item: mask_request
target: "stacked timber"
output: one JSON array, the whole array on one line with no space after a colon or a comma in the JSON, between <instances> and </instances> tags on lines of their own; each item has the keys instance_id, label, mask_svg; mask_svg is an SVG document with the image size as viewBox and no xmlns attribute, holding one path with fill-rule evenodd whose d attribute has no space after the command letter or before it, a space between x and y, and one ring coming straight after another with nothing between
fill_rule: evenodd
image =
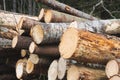
<instances>
[{"instance_id":1,"label":"stacked timber","mask_svg":"<svg viewBox=\"0 0 120 80\"><path fill-rule=\"evenodd\" d=\"M42 8L40 11L39 16L33 16L15 13L0 10L0 18L1 16L0 23L0 36L1 40L0 41L0 79L2 79L9 80L7 79L15 80L19 79L20 80L31 80L35 78L39 78L39 76L44 75L48 76L48 80L109 80L120 80L120 72L119 74L120 66L120 59L119 61L120 55L120 38L118 37L120 32L119 27L120 29L120 19L102 20L100 20L88 14L73 8L69 6L54 0L36 0L36 1L49 5L49 6L54 8L58 8L60 11L49 9Z\"/></svg>"}]
</instances>

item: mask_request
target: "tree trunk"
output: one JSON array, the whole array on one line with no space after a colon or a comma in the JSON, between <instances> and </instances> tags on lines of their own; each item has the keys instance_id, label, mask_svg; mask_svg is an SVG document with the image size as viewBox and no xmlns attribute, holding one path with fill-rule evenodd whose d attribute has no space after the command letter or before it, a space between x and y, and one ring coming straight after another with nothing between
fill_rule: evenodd
<instances>
[{"instance_id":1,"label":"tree trunk","mask_svg":"<svg viewBox=\"0 0 120 80\"><path fill-rule=\"evenodd\" d=\"M46 23L55 22L71 22L75 21L82 22L87 20L82 18L81 18L67 14L53 10L46 10L46 11L45 15L44 20Z\"/></svg>"},{"instance_id":2,"label":"tree trunk","mask_svg":"<svg viewBox=\"0 0 120 80\"><path fill-rule=\"evenodd\" d=\"M25 49L29 50L27 49L29 48L31 41L32 43L32 39L29 37L19 36L15 36L12 41L12 48Z\"/></svg>"},{"instance_id":3,"label":"tree trunk","mask_svg":"<svg viewBox=\"0 0 120 80\"><path fill-rule=\"evenodd\" d=\"M2 26L13 29L16 29L16 25L17 25L21 17L27 17L33 19L38 20L38 17L34 16L31 16L23 14L15 13L6 11L0 10L0 26Z\"/></svg>"},{"instance_id":4,"label":"tree trunk","mask_svg":"<svg viewBox=\"0 0 120 80\"><path fill-rule=\"evenodd\" d=\"M117 60L110 60L107 64L105 70L107 77L110 78L115 75L119 74L120 73L119 69L120 71L120 60L119 59Z\"/></svg>"},{"instance_id":5,"label":"tree trunk","mask_svg":"<svg viewBox=\"0 0 120 80\"><path fill-rule=\"evenodd\" d=\"M80 61L94 63L106 64L109 60L117 58L120 58L120 38L113 36L104 35L92 33L88 31L74 28L70 28L66 30L62 36L61 41L59 46L59 50L62 57L68 59L72 59L76 60L80 62Z\"/></svg>"},{"instance_id":6,"label":"tree trunk","mask_svg":"<svg viewBox=\"0 0 120 80\"><path fill-rule=\"evenodd\" d=\"M24 19L19 22L18 29L21 30L19 29L23 29L27 32L30 32L30 28L31 29L31 33L30 33L36 43L39 44L42 42L43 43L58 43L60 40L60 38L64 31L69 27L70 23L51 23L45 24L47 23L41 23L37 21L27 18L25 19ZM115 22L120 22L120 20L118 19L114 19L110 20L98 20L94 21L78 22L77 24L78 26L73 25L75 24L71 25L74 26L80 29L84 29L88 30L92 32L103 33L105 33L105 29L104 31L105 26L111 24ZM41 27L41 28L37 26L36 25L42 26ZM24 27L24 26L28 26L29 27Z\"/></svg>"},{"instance_id":7,"label":"tree trunk","mask_svg":"<svg viewBox=\"0 0 120 80\"><path fill-rule=\"evenodd\" d=\"M99 69L95 69L82 66L79 66L71 65L67 72L67 80L107 80L107 78L104 71Z\"/></svg>"},{"instance_id":8,"label":"tree trunk","mask_svg":"<svg viewBox=\"0 0 120 80\"><path fill-rule=\"evenodd\" d=\"M73 15L84 18L91 20L95 20L98 19L90 15L76 9L64 4L59 2L55 0L35 0L37 1L47 5L48 6L52 7L59 10Z\"/></svg>"},{"instance_id":9,"label":"tree trunk","mask_svg":"<svg viewBox=\"0 0 120 80\"><path fill-rule=\"evenodd\" d=\"M40 46L39 47L33 42L30 44L29 51L31 53L37 54L44 57L50 57L58 59L60 57L58 47L56 46L42 46L44 47Z\"/></svg>"}]
</instances>

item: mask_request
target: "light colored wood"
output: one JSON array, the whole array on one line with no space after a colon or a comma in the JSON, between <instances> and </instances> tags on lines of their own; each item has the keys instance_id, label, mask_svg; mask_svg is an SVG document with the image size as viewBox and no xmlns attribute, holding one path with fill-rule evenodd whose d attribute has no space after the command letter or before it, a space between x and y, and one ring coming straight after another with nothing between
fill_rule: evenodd
<instances>
[{"instance_id":1,"label":"light colored wood","mask_svg":"<svg viewBox=\"0 0 120 80\"><path fill-rule=\"evenodd\" d=\"M120 60L111 60L106 64L105 71L105 72L108 78L109 78L117 74L119 74L120 66Z\"/></svg>"},{"instance_id":2,"label":"light colored wood","mask_svg":"<svg viewBox=\"0 0 120 80\"><path fill-rule=\"evenodd\" d=\"M54 60L50 65L49 69L48 70L48 80L56 80L57 78L57 77L58 73L57 75L58 71L57 72L58 68L58 64L57 60Z\"/></svg>"},{"instance_id":3,"label":"light colored wood","mask_svg":"<svg viewBox=\"0 0 120 80\"><path fill-rule=\"evenodd\" d=\"M84 62L89 63L87 62L94 63L106 64L109 60L117 58L120 58L120 38L112 36L104 35L99 34L90 32L88 31L74 28L70 28L66 30L63 35L61 39L61 41L59 45L59 48L60 54L63 58L68 59L73 59L79 62L83 61Z\"/></svg>"},{"instance_id":4,"label":"light colored wood","mask_svg":"<svg viewBox=\"0 0 120 80\"><path fill-rule=\"evenodd\" d=\"M88 21L86 19L74 16L64 13L53 10L46 10L45 16L44 19L45 22L48 23L53 22L51 23L56 22L71 22L76 21L81 22Z\"/></svg>"},{"instance_id":5,"label":"light colored wood","mask_svg":"<svg viewBox=\"0 0 120 80\"><path fill-rule=\"evenodd\" d=\"M120 80L120 76L116 75L112 77L108 80Z\"/></svg>"},{"instance_id":6,"label":"light colored wood","mask_svg":"<svg viewBox=\"0 0 120 80\"><path fill-rule=\"evenodd\" d=\"M0 26L2 26L12 29L16 30L14 29L16 29L16 25L17 25L21 17L27 17L33 19L38 20L38 17L34 16L33 16L22 14L12 12L0 10Z\"/></svg>"},{"instance_id":7,"label":"light colored wood","mask_svg":"<svg viewBox=\"0 0 120 80\"><path fill-rule=\"evenodd\" d=\"M40 11L39 16L38 17L41 22L44 22L44 19L46 12L47 9L42 8Z\"/></svg>"},{"instance_id":8,"label":"light colored wood","mask_svg":"<svg viewBox=\"0 0 120 80\"><path fill-rule=\"evenodd\" d=\"M67 68L67 61L61 57L58 61L58 79L62 80L65 76Z\"/></svg>"}]
</instances>

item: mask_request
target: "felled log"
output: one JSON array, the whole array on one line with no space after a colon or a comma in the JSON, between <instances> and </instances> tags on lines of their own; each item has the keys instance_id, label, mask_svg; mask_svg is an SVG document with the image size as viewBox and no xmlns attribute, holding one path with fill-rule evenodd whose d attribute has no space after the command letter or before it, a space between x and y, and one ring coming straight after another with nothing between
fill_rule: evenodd
<instances>
[{"instance_id":1,"label":"felled log","mask_svg":"<svg viewBox=\"0 0 120 80\"><path fill-rule=\"evenodd\" d=\"M46 11L45 15L44 20L46 23L55 22L68 22L79 21L82 22L87 20L82 18L81 18L67 14L53 10L46 10Z\"/></svg>"},{"instance_id":2,"label":"felled log","mask_svg":"<svg viewBox=\"0 0 120 80\"><path fill-rule=\"evenodd\" d=\"M40 58L37 64L32 63L32 60L31 62L30 57L27 62L26 70L28 74L37 74L35 75L43 74L47 74L48 69L50 64L51 64L52 60L51 60L44 58Z\"/></svg>"},{"instance_id":3,"label":"felled log","mask_svg":"<svg viewBox=\"0 0 120 80\"><path fill-rule=\"evenodd\" d=\"M105 72L108 78L110 78L114 76L115 75L116 75L120 73L119 69L120 71L120 60L110 60L107 64L105 70ZM113 78L113 80L114 80L114 79Z\"/></svg>"},{"instance_id":4,"label":"felled log","mask_svg":"<svg viewBox=\"0 0 120 80\"><path fill-rule=\"evenodd\" d=\"M91 20L95 20L98 19L88 14L78 10L67 5L59 2L55 0L54 1L52 0L47 1L49 0L36 0L36 1L47 5L48 6L53 7L51 8L58 9L59 10L73 15L84 18Z\"/></svg>"},{"instance_id":5,"label":"felled log","mask_svg":"<svg viewBox=\"0 0 120 80\"><path fill-rule=\"evenodd\" d=\"M12 41L12 48L24 49L28 49L30 44L32 41L33 40L29 37L21 36L15 36Z\"/></svg>"},{"instance_id":6,"label":"felled log","mask_svg":"<svg viewBox=\"0 0 120 80\"><path fill-rule=\"evenodd\" d=\"M30 54L29 56L29 60L34 64L38 64L38 63L40 59L38 55L36 54Z\"/></svg>"},{"instance_id":7,"label":"felled log","mask_svg":"<svg viewBox=\"0 0 120 80\"><path fill-rule=\"evenodd\" d=\"M21 30L25 31L23 33L27 35L29 35L30 31L30 29L34 26L39 24L40 23L36 20L25 17L21 17L18 24L16 28L19 33L19 34L23 35L22 34L20 30Z\"/></svg>"},{"instance_id":8,"label":"felled log","mask_svg":"<svg viewBox=\"0 0 120 80\"><path fill-rule=\"evenodd\" d=\"M113 37L111 36L103 35L95 33L90 32L86 30L78 29L74 28L70 28L66 30L62 36L61 41L59 45L59 48L60 54L63 58L68 59L73 59L79 62L83 61L83 62L87 63L91 62L89 63L95 63L106 64L109 60L117 58L120 58L120 38L113 36Z\"/></svg>"},{"instance_id":9,"label":"felled log","mask_svg":"<svg viewBox=\"0 0 120 80\"><path fill-rule=\"evenodd\" d=\"M108 80L120 80L120 76L119 75L115 75Z\"/></svg>"},{"instance_id":10,"label":"felled log","mask_svg":"<svg viewBox=\"0 0 120 80\"><path fill-rule=\"evenodd\" d=\"M28 50L22 49L21 50L21 57L28 57L30 54Z\"/></svg>"},{"instance_id":11,"label":"felled log","mask_svg":"<svg viewBox=\"0 0 120 80\"><path fill-rule=\"evenodd\" d=\"M35 35L34 41L38 44L42 43L40 42L45 43L58 43L60 40L60 38L63 33L70 25L70 23L51 23L45 24L47 23L41 23L34 20L33 22L32 20L31 23L34 22L32 23L38 25L37 24L41 26L41 28L40 28L37 26L36 27L32 28L31 33L30 33L32 36L33 38ZM78 21L77 26L74 25L76 24L71 25L76 27L80 29L84 29L94 32L101 33L105 33L104 29L106 25L110 24L117 21L118 23L120 20L118 19L114 19L110 20L97 20L93 21L79 22Z\"/></svg>"},{"instance_id":12,"label":"felled log","mask_svg":"<svg viewBox=\"0 0 120 80\"><path fill-rule=\"evenodd\" d=\"M57 46L45 46L41 47L43 46L38 46L33 42L32 42L29 47L29 52L32 53L37 54L44 57L50 57L56 59L58 59L60 56L59 51Z\"/></svg>"},{"instance_id":13,"label":"felled log","mask_svg":"<svg viewBox=\"0 0 120 80\"><path fill-rule=\"evenodd\" d=\"M105 70L95 69L82 66L79 66L71 65L67 72L67 80L107 80L107 78L104 71Z\"/></svg>"},{"instance_id":14,"label":"felled log","mask_svg":"<svg viewBox=\"0 0 120 80\"><path fill-rule=\"evenodd\" d=\"M48 71L48 80L56 80L58 75L58 70L57 72L58 68L58 64L57 60L54 60L50 65Z\"/></svg>"},{"instance_id":15,"label":"felled log","mask_svg":"<svg viewBox=\"0 0 120 80\"><path fill-rule=\"evenodd\" d=\"M27 17L33 19L38 20L38 17L34 16L33 16L22 14L11 12L0 10L0 19L1 17L0 22L0 26L2 26L12 29L16 30L14 29L16 29L16 25L17 25L21 17Z\"/></svg>"},{"instance_id":16,"label":"felled log","mask_svg":"<svg viewBox=\"0 0 120 80\"><path fill-rule=\"evenodd\" d=\"M16 31L12 30L8 30L7 32L0 31L0 37L3 38L4 38L12 40L13 38L14 37L18 35L18 33Z\"/></svg>"}]
</instances>

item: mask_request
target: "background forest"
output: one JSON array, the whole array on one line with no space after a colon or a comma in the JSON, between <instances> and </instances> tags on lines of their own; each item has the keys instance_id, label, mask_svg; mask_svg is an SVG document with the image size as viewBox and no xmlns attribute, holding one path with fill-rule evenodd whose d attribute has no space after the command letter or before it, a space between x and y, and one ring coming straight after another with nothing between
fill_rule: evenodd
<instances>
[{"instance_id":1,"label":"background forest","mask_svg":"<svg viewBox=\"0 0 120 80\"><path fill-rule=\"evenodd\" d=\"M87 13L95 16L102 19L118 18L120 18L120 0L57 0L63 3L67 4L77 9ZM31 15L38 15L41 8L46 7L45 5L35 2L35 0L0 0L0 9L10 11L21 13L23 13Z\"/></svg>"}]
</instances>

